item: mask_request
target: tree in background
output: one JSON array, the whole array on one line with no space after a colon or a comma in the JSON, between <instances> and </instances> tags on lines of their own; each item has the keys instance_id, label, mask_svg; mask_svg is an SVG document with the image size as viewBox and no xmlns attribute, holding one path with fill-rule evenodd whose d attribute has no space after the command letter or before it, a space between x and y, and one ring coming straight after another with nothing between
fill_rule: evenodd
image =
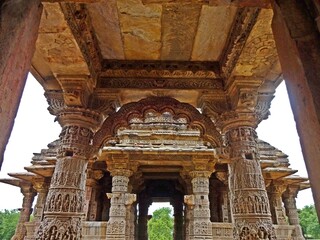
<instances>
[{"instance_id":1,"label":"tree in background","mask_svg":"<svg viewBox=\"0 0 320 240\"><path fill-rule=\"evenodd\" d=\"M157 210L153 212L153 216L152 217L148 222L148 235L150 240L173 240L173 229L174 223L173 218L171 215L171 209L167 207L165 207Z\"/></svg>"},{"instance_id":2,"label":"tree in background","mask_svg":"<svg viewBox=\"0 0 320 240\"><path fill-rule=\"evenodd\" d=\"M13 235L14 235L16 226L18 222L19 218L20 212L16 210L3 210L5 211L0 211L0 239L3 240L10 240Z\"/></svg>"},{"instance_id":3,"label":"tree in background","mask_svg":"<svg viewBox=\"0 0 320 240\"><path fill-rule=\"evenodd\" d=\"M314 205L308 205L310 206L306 206L303 208L304 209L298 210L300 222L300 224L302 228L303 233L306 238L313 239L319 239L320 237L320 225L317 216L316 211Z\"/></svg>"}]
</instances>

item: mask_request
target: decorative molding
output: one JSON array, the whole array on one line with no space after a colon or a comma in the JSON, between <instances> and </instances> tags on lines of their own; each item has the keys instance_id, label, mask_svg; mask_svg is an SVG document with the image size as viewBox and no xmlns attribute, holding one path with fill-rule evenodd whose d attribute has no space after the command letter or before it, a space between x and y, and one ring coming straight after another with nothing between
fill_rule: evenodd
<instances>
[{"instance_id":1,"label":"decorative molding","mask_svg":"<svg viewBox=\"0 0 320 240\"><path fill-rule=\"evenodd\" d=\"M156 88L167 89L190 89L195 90L195 89L199 90L203 89L204 90L209 90L223 89L223 84L222 80L218 79L208 79L204 78L194 79L178 79L172 78L168 79L162 78L150 79L144 78L140 79L134 78L105 78L100 78L99 87L102 88L127 88L132 89L136 88L141 89L152 89Z\"/></svg>"},{"instance_id":2,"label":"decorative molding","mask_svg":"<svg viewBox=\"0 0 320 240\"><path fill-rule=\"evenodd\" d=\"M251 31L257 20L258 16L261 10L257 8L239 8L237 11L234 23L230 31L230 34L225 47L223 55L220 62L222 68L222 72L225 74L226 80L230 77L243 49Z\"/></svg>"},{"instance_id":3,"label":"decorative molding","mask_svg":"<svg viewBox=\"0 0 320 240\"><path fill-rule=\"evenodd\" d=\"M220 78L220 68L218 62L206 61L155 61L133 60L105 60L103 61L101 77L104 78L148 78L200 78L205 79L203 78L213 79Z\"/></svg>"},{"instance_id":4,"label":"decorative molding","mask_svg":"<svg viewBox=\"0 0 320 240\"><path fill-rule=\"evenodd\" d=\"M271 8L270 1L268 0L221 0L177 0L179 1L174 1L182 4L187 3L191 3L204 5L215 6L226 6L245 7L253 7L266 8ZM165 4L172 3L172 0L142 0L143 4ZM86 0L88 1L90 1L91 0ZM85 0L81 0L84 1L86 1ZM73 0L76 1L78 0Z\"/></svg>"},{"instance_id":5,"label":"decorative molding","mask_svg":"<svg viewBox=\"0 0 320 240\"><path fill-rule=\"evenodd\" d=\"M101 66L102 58L101 53L96 36L93 34L94 32L89 13L84 4L70 3L60 3L61 8L67 22L74 37L77 42L80 49L87 64L92 78L97 81L101 70ZM88 1L80 1L73 1L76 2L90 2ZM93 3L93 0L89 1Z\"/></svg>"}]
</instances>

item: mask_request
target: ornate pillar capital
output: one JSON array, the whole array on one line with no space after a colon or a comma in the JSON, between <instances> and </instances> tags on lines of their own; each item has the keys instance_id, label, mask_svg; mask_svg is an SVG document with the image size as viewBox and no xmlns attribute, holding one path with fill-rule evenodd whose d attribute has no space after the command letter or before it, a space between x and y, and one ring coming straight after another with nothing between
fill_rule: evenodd
<instances>
[{"instance_id":1,"label":"ornate pillar capital","mask_svg":"<svg viewBox=\"0 0 320 240\"><path fill-rule=\"evenodd\" d=\"M112 177L121 176L129 178L130 177L133 175L133 171L128 169L121 169L123 168L119 169L115 168L116 169L109 170Z\"/></svg>"},{"instance_id":2,"label":"ornate pillar capital","mask_svg":"<svg viewBox=\"0 0 320 240\"><path fill-rule=\"evenodd\" d=\"M33 184L33 187L38 193L43 192L47 192L49 188L50 183L48 179L44 178L38 178L34 180L32 184Z\"/></svg>"},{"instance_id":3,"label":"ornate pillar capital","mask_svg":"<svg viewBox=\"0 0 320 240\"><path fill-rule=\"evenodd\" d=\"M32 183L26 182L21 182L20 185L20 189L22 194L26 197L33 197L31 196L35 197L37 193L35 189L33 187Z\"/></svg>"},{"instance_id":4,"label":"ornate pillar capital","mask_svg":"<svg viewBox=\"0 0 320 240\"><path fill-rule=\"evenodd\" d=\"M283 196L284 200L286 198L291 198L295 199L297 196L300 189L301 188L297 185L288 185L285 192L284 192L282 196Z\"/></svg>"},{"instance_id":5,"label":"ornate pillar capital","mask_svg":"<svg viewBox=\"0 0 320 240\"><path fill-rule=\"evenodd\" d=\"M285 184L285 182L280 180L276 180L276 181L273 180L271 184L268 186L267 191L273 194L276 194L278 196L282 196L282 195L287 189L287 184Z\"/></svg>"},{"instance_id":6,"label":"ornate pillar capital","mask_svg":"<svg viewBox=\"0 0 320 240\"><path fill-rule=\"evenodd\" d=\"M210 171L201 171L193 170L195 171L190 171L189 173L192 179L197 178L209 178L211 176L212 172Z\"/></svg>"}]
</instances>

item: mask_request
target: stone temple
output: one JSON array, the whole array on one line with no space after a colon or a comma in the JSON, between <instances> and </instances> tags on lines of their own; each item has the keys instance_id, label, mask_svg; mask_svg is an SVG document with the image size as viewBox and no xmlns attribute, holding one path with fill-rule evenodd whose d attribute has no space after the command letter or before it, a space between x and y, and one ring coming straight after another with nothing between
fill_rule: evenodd
<instances>
[{"instance_id":1,"label":"stone temple","mask_svg":"<svg viewBox=\"0 0 320 240\"><path fill-rule=\"evenodd\" d=\"M170 202L174 210L174 240L201 240L225 239L252 240L267 239L304 240L299 223L295 201L298 192L311 186L318 214L320 209L320 163L318 159L320 152L320 44L320 2L315 0L39 0L1 0L0 5L0 152L2 156L10 135L28 71L32 73L42 86L51 112L62 127L60 135L32 158L31 166L25 167L26 172L9 174L11 178L0 179L5 183L20 187L24 196L20 219L13 239L56 240L96 239L111 240L147 240L148 208L152 202ZM294 175L297 171L291 168L286 154L257 137L255 128L268 117L270 105L277 87L284 78L286 82L310 180ZM29 221L33 199L38 194L33 220Z\"/></svg>"}]
</instances>

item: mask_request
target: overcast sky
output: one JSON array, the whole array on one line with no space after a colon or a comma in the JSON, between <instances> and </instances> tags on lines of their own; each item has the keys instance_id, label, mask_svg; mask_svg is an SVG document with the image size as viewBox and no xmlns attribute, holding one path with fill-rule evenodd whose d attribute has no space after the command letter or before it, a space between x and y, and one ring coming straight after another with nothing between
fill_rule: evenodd
<instances>
[{"instance_id":1,"label":"overcast sky","mask_svg":"<svg viewBox=\"0 0 320 240\"><path fill-rule=\"evenodd\" d=\"M47 144L58 138L61 129L58 123L54 122L54 118L47 110L48 105L44 96L44 91L38 82L30 75L29 75L11 136L6 149L4 161L0 174L1 178L7 177L7 172L23 172L25 166L29 166L34 152L40 152L40 150L47 147ZM307 176L298 138L284 83L282 83L277 90L276 96L272 103L271 110L271 115L268 120L263 121L260 125L257 131L260 139L268 142L288 155L291 164L291 168L299 170L298 174L305 177ZM22 195L18 188L6 184L0 183L0 190L1 194L0 203L0 209L13 209L20 208L22 203ZM313 200L311 190L305 190L299 193L297 201L298 209L306 205L313 204Z\"/></svg>"}]
</instances>

